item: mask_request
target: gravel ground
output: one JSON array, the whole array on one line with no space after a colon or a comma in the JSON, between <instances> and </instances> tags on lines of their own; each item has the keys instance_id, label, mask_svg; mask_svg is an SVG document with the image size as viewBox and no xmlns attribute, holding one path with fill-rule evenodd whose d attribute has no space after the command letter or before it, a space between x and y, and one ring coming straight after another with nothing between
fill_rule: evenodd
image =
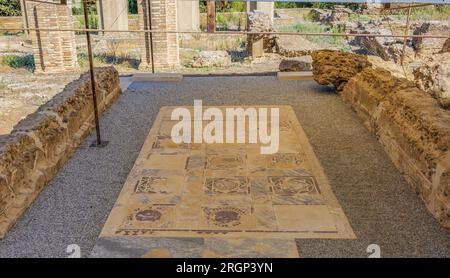
<instances>
[{"instance_id":1,"label":"gravel ground","mask_svg":"<svg viewBox=\"0 0 450 278\"><path fill-rule=\"evenodd\" d=\"M216 105L285 104L292 105L329 179L336 196L343 208L357 236L358 240L297 240L299 253L303 257L340 257L367 257L366 247L373 243L380 245L382 257L419 256L450 257L450 232L441 227L427 211L422 202L410 189L376 140L362 125L352 110L342 102L340 98L327 87L318 86L315 82L295 81L278 81L273 77L190 77L179 83L133 83L112 108L101 119L103 137L110 142L107 147L99 149L88 147L94 139L93 133L67 163L0 244L0 257L65 257L67 244L79 244L83 256L88 256L94 244L147 135L161 105L193 105L193 99L202 99L204 105Z\"/></svg>"}]
</instances>

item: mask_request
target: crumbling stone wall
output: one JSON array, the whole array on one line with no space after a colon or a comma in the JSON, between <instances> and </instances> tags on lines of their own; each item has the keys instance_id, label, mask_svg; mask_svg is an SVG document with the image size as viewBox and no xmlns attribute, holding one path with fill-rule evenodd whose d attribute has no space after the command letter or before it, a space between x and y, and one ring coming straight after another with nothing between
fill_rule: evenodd
<instances>
[{"instance_id":1,"label":"crumbling stone wall","mask_svg":"<svg viewBox=\"0 0 450 278\"><path fill-rule=\"evenodd\" d=\"M428 208L443 225L450 228L450 112L442 109L434 98L419 89L411 82L391 76L389 72L378 69L367 68L350 80L343 90L342 96L358 113L365 121L367 126L376 136L396 166L403 174L406 180L425 202Z\"/></svg>"},{"instance_id":2,"label":"crumbling stone wall","mask_svg":"<svg viewBox=\"0 0 450 278\"><path fill-rule=\"evenodd\" d=\"M266 52L273 52L274 48L276 44L276 36L272 35L260 34L250 34L247 36L248 46L248 51L252 57L256 58L262 56ZM247 13L247 29L252 32L274 32L273 24L269 15L269 14L256 10L255 11Z\"/></svg>"},{"instance_id":3,"label":"crumbling stone wall","mask_svg":"<svg viewBox=\"0 0 450 278\"><path fill-rule=\"evenodd\" d=\"M83 74L79 79L68 84L64 90L16 125L10 134L0 139L0 238L3 238L8 230L31 204L43 188L53 177L89 133L93 125L93 109L90 78L89 74ZM113 67L95 69L97 88L97 98L100 113L112 104L121 92L118 73Z\"/></svg>"},{"instance_id":4,"label":"crumbling stone wall","mask_svg":"<svg viewBox=\"0 0 450 278\"><path fill-rule=\"evenodd\" d=\"M139 25L140 29L153 30L177 30L177 17L176 0L138 0ZM153 54L154 64L156 69L163 69L177 67L179 64L179 55L178 36L174 33L153 33ZM140 70L147 70L151 68L152 60L151 50L152 46L150 40L150 33L140 33L141 53L141 63L139 67Z\"/></svg>"},{"instance_id":5,"label":"crumbling stone wall","mask_svg":"<svg viewBox=\"0 0 450 278\"><path fill-rule=\"evenodd\" d=\"M366 67L361 70L350 71L337 64L334 71L357 72L343 84L341 95L344 100L349 103L363 121L365 125L377 138L395 165L399 169L413 189L424 201L428 209L440 222L444 226L450 229L450 111L443 109L431 95L417 88L413 82L393 76L390 72L378 68ZM316 66L320 61L314 61ZM315 71L315 75L322 73ZM317 80L324 80L318 76ZM338 52L332 55L339 55ZM321 55L316 53L316 57Z\"/></svg>"},{"instance_id":6,"label":"crumbling stone wall","mask_svg":"<svg viewBox=\"0 0 450 278\"><path fill-rule=\"evenodd\" d=\"M35 64L35 71L48 73L74 70L78 68L75 37L74 32L60 31L62 32L30 31L30 36L32 41ZM73 24L71 4L71 0L67 0L67 4L50 3L28 1L26 6L27 8L28 22L30 28L53 29L73 29Z\"/></svg>"}]
</instances>

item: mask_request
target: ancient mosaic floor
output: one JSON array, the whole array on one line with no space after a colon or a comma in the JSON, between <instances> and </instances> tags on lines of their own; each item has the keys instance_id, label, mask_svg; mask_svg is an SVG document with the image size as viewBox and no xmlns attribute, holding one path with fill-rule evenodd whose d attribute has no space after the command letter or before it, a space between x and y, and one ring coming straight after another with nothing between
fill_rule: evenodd
<instances>
[{"instance_id":1,"label":"ancient mosaic floor","mask_svg":"<svg viewBox=\"0 0 450 278\"><path fill-rule=\"evenodd\" d=\"M162 107L117 201L111 212L93 252L93 256L176 256L213 257L244 256L297 257L295 238L332 238L349 239L356 238L343 211L332 192L326 177L291 106L278 106L280 110L280 151L273 155L260 155L260 144L174 144L170 137L172 126L178 122L169 120L173 107ZM130 254L123 250L132 250Z\"/></svg>"}]
</instances>

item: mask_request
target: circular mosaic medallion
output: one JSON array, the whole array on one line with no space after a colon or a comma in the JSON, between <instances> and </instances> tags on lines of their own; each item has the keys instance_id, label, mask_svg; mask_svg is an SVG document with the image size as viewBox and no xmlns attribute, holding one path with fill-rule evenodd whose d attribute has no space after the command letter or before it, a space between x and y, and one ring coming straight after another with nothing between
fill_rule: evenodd
<instances>
[{"instance_id":1,"label":"circular mosaic medallion","mask_svg":"<svg viewBox=\"0 0 450 278\"><path fill-rule=\"evenodd\" d=\"M229 193L233 192L238 191L240 184L238 180L228 179L222 178L224 179L219 179L215 180L214 185L214 187L215 191L223 193Z\"/></svg>"},{"instance_id":2,"label":"circular mosaic medallion","mask_svg":"<svg viewBox=\"0 0 450 278\"><path fill-rule=\"evenodd\" d=\"M156 210L148 209L150 210L144 210L137 213L135 217L136 217L136 220L141 221L150 221L152 222L160 219L161 217L161 212L160 212Z\"/></svg>"},{"instance_id":3,"label":"circular mosaic medallion","mask_svg":"<svg viewBox=\"0 0 450 278\"><path fill-rule=\"evenodd\" d=\"M292 195L312 192L314 189L314 185L311 180L299 178L293 177L295 178L290 178L286 179L285 183L282 184L282 191L286 194Z\"/></svg>"}]
</instances>

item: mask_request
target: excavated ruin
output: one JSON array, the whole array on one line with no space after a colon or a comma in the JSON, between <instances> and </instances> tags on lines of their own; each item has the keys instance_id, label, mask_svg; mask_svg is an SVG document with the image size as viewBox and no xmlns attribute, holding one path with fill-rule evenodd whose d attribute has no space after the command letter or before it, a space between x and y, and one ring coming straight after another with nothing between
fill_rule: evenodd
<instances>
[{"instance_id":1,"label":"excavated ruin","mask_svg":"<svg viewBox=\"0 0 450 278\"><path fill-rule=\"evenodd\" d=\"M402 172L406 180L422 199L431 213L440 221L443 226L450 228L450 111L444 109L432 95L418 88L412 81L394 76L389 71L378 68L370 67L366 57L335 51L318 51L313 53L314 79L323 85L334 85L342 97L344 101L348 102L362 120L367 128L374 134L398 169Z\"/></svg>"},{"instance_id":2,"label":"excavated ruin","mask_svg":"<svg viewBox=\"0 0 450 278\"><path fill-rule=\"evenodd\" d=\"M27 208L28 208L44 187L48 183L90 132L93 125L93 111L90 76L86 72L79 79L68 84L64 90L16 125L11 133L1 138L0 145L0 238L4 237L6 233ZM99 113L107 109L121 93L118 71L113 67L95 69L95 73Z\"/></svg>"}]
</instances>

